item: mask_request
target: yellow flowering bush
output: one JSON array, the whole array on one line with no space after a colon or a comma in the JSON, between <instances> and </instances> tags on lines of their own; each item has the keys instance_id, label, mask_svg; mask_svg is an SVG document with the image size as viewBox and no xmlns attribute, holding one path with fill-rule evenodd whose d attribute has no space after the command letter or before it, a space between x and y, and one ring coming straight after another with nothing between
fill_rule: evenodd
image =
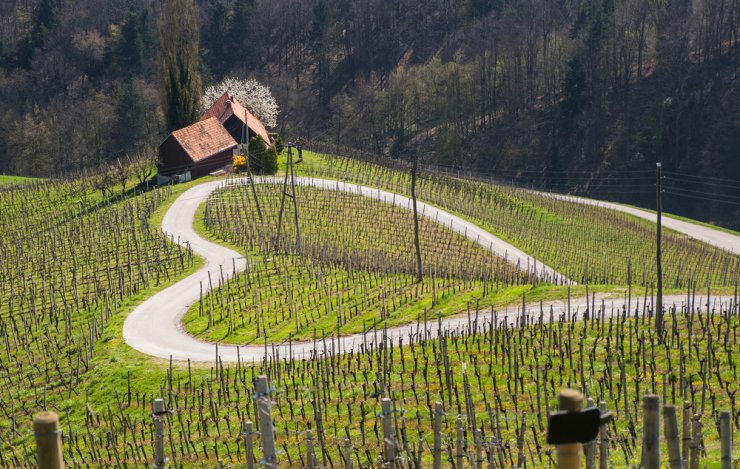
<instances>
[{"instance_id":1,"label":"yellow flowering bush","mask_svg":"<svg viewBox=\"0 0 740 469\"><path fill-rule=\"evenodd\" d=\"M243 155L238 155L233 157L233 166L234 170L238 170L246 166L247 160L246 161L246 156L242 154Z\"/></svg>"}]
</instances>

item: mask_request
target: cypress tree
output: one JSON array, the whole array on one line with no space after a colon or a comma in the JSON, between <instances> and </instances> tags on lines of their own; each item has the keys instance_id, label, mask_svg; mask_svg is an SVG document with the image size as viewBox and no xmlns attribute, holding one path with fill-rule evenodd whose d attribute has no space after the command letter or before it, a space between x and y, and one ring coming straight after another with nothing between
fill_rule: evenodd
<instances>
[{"instance_id":1,"label":"cypress tree","mask_svg":"<svg viewBox=\"0 0 740 469\"><path fill-rule=\"evenodd\" d=\"M199 13L193 0L165 0L158 20L159 46L159 59L161 79L160 92L168 133L198 121L202 91L199 69Z\"/></svg>"}]
</instances>

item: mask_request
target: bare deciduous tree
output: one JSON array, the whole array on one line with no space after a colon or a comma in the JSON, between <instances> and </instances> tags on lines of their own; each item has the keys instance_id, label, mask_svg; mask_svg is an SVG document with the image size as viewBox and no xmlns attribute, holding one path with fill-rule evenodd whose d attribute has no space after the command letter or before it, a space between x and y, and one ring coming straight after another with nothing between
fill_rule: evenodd
<instances>
[{"instance_id":1,"label":"bare deciduous tree","mask_svg":"<svg viewBox=\"0 0 740 469\"><path fill-rule=\"evenodd\" d=\"M228 77L218 84L210 86L206 88L203 96L203 108L206 109L211 106L214 102L226 92L233 96L253 113L269 128L274 128L277 124L277 118L279 114L279 107L273 95L268 87L251 78L245 79L241 79L233 77Z\"/></svg>"}]
</instances>

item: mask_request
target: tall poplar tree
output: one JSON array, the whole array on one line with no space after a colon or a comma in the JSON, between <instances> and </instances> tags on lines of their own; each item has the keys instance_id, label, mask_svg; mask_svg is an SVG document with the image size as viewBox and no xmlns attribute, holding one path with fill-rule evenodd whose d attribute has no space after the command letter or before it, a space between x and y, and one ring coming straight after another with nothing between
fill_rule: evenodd
<instances>
[{"instance_id":1,"label":"tall poplar tree","mask_svg":"<svg viewBox=\"0 0 740 469\"><path fill-rule=\"evenodd\" d=\"M199 12L193 0L165 0L162 5L158 20L160 79L160 93L168 131L173 131L196 122L199 114L202 91L202 86L199 71Z\"/></svg>"}]
</instances>

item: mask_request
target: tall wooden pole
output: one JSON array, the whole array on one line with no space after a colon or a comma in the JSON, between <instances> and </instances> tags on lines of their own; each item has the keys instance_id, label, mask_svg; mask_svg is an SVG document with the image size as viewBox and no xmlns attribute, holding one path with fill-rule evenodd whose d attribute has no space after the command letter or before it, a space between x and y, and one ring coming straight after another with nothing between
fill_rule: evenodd
<instances>
[{"instance_id":1,"label":"tall wooden pole","mask_svg":"<svg viewBox=\"0 0 740 469\"><path fill-rule=\"evenodd\" d=\"M277 252L280 246L280 242L282 227L282 222L284 210L286 196L288 196L287 189L288 180L289 174L289 168L292 167L292 147L290 143L288 143L288 155L286 161L285 175L283 185L281 201L278 219L277 235L276 239L275 248Z\"/></svg>"},{"instance_id":2,"label":"tall wooden pole","mask_svg":"<svg viewBox=\"0 0 740 469\"><path fill-rule=\"evenodd\" d=\"M417 268L417 277L419 282L423 281L422 261L420 244L419 233L419 224L416 193L416 186L418 166L418 152L416 152L413 161L412 173L411 190L413 208L414 222L414 239L416 252Z\"/></svg>"},{"instance_id":3,"label":"tall wooden pole","mask_svg":"<svg viewBox=\"0 0 740 469\"><path fill-rule=\"evenodd\" d=\"M245 153L246 159L246 164L249 182L252 190L253 196L260 221L264 220L263 219L262 213L256 190L253 176L251 171L250 158L248 144L248 137L249 133L248 126L248 115L245 109L244 130L242 140L242 148ZM246 138L243 136L246 135Z\"/></svg>"},{"instance_id":4,"label":"tall wooden pole","mask_svg":"<svg viewBox=\"0 0 740 469\"><path fill-rule=\"evenodd\" d=\"M659 161L656 165L656 193L657 217L656 246L657 280L657 303L655 315L656 329L659 340L662 341L663 331L663 303L662 274L662 191L661 183L662 179L662 166Z\"/></svg>"},{"instance_id":5,"label":"tall wooden pole","mask_svg":"<svg viewBox=\"0 0 740 469\"><path fill-rule=\"evenodd\" d=\"M292 163L292 156L289 160L289 165L291 181L291 197L293 202L294 212L294 218L296 234L296 248L298 253L300 253L301 247L301 239L299 223L299 216L297 204L297 198L295 190L295 178L293 162Z\"/></svg>"}]
</instances>

